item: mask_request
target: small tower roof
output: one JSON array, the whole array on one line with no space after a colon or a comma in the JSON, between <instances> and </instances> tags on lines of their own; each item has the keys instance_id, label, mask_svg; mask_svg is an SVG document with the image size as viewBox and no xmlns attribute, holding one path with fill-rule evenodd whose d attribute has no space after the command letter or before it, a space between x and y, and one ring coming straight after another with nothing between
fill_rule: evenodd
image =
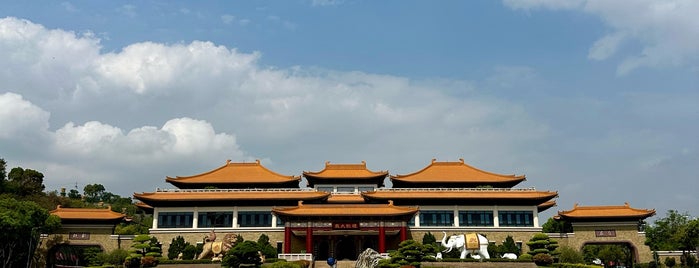
<instances>
[{"instance_id":1,"label":"small tower roof","mask_svg":"<svg viewBox=\"0 0 699 268\"><path fill-rule=\"evenodd\" d=\"M369 183L381 186L383 185L383 181L388 174L388 171L372 171L367 169L365 160L358 164L333 164L327 161L323 170L316 172L304 171L303 175L308 180L309 186L313 187L314 184L321 183Z\"/></svg>"},{"instance_id":2,"label":"small tower roof","mask_svg":"<svg viewBox=\"0 0 699 268\"><path fill-rule=\"evenodd\" d=\"M180 188L205 188L201 186L216 186L219 188L236 188L235 185L242 185L246 186L255 185L286 185L300 182L300 176L287 176L272 171L261 165L260 160L250 163L238 163L227 160L225 165L213 170L193 176L187 176L167 177L166 181Z\"/></svg>"},{"instance_id":3,"label":"small tower roof","mask_svg":"<svg viewBox=\"0 0 699 268\"><path fill-rule=\"evenodd\" d=\"M525 180L525 175L506 175L494 173L478 169L469 165L465 164L463 158L456 162L439 162L432 158L431 163L424 168L414 173L403 175L394 175L390 176L391 180L395 182L402 183L418 184L427 183L464 183L473 184L494 185L498 186L502 185L511 187Z\"/></svg>"},{"instance_id":4,"label":"small tower roof","mask_svg":"<svg viewBox=\"0 0 699 268\"><path fill-rule=\"evenodd\" d=\"M99 208L63 208L59 204L55 210L50 211L50 214L58 216L63 221L98 221L103 222L107 221L112 222L117 222L121 220L127 216L121 213L115 212L111 210L111 206L103 209Z\"/></svg>"},{"instance_id":5,"label":"small tower roof","mask_svg":"<svg viewBox=\"0 0 699 268\"><path fill-rule=\"evenodd\" d=\"M617 205L607 206L580 206L576 203L573 209L568 211L559 211L557 216L563 219L574 221L583 220L581 221L598 220L617 220L621 219L638 220L644 219L655 215L655 210L631 208L628 202L621 206Z\"/></svg>"}]
</instances>

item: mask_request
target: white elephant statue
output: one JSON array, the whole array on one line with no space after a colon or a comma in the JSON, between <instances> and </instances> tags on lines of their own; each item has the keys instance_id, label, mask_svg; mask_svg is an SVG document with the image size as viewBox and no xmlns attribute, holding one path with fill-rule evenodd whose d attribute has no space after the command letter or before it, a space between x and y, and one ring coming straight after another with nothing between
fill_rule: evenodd
<instances>
[{"instance_id":1,"label":"white elephant statue","mask_svg":"<svg viewBox=\"0 0 699 268\"><path fill-rule=\"evenodd\" d=\"M446 232L444 232L444 237L441 243L447 249L442 252L447 253L454 249L457 249L461 251L460 259L466 259L467 254L471 254L473 258L480 259L490 259L490 257L487 249L489 244L489 242L487 238L480 234L474 233L468 234L450 235L448 241Z\"/></svg>"}]
</instances>

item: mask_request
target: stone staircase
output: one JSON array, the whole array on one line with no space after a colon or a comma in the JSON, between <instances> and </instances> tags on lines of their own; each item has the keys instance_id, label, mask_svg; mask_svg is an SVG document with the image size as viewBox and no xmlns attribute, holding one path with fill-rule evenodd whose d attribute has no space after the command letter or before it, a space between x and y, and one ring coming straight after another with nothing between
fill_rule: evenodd
<instances>
[{"instance_id":1,"label":"stone staircase","mask_svg":"<svg viewBox=\"0 0 699 268\"><path fill-rule=\"evenodd\" d=\"M335 268L355 268L355 261L345 260L339 260L341 261L337 261L336 266ZM315 261L312 268L330 268L330 267L325 260L321 260L323 261Z\"/></svg>"}]
</instances>

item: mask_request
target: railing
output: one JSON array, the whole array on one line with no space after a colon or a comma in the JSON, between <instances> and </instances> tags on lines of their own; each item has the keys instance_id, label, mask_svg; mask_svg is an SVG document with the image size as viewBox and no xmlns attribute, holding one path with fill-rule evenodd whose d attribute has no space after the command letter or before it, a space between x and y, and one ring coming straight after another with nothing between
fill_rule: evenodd
<instances>
[{"instance_id":1,"label":"railing","mask_svg":"<svg viewBox=\"0 0 699 268\"><path fill-rule=\"evenodd\" d=\"M528 188L379 188L375 190L378 192L406 192L429 191L467 191L472 192L472 191L495 192L524 192L537 191L533 186Z\"/></svg>"},{"instance_id":2,"label":"railing","mask_svg":"<svg viewBox=\"0 0 699 268\"><path fill-rule=\"evenodd\" d=\"M157 188L155 192L313 192L317 190L310 188L259 188L237 189L163 189Z\"/></svg>"},{"instance_id":3,"label":"railing","mask_svg":"<svg viewBox=\"0 0 699 268\"><path fill-rule=\"evenodd\" d=\"M278 259L284 259L288 261L304 260L313 261L313 255L310 253L286 253L284 254L278 254Z\"/></svg>"},{"instance_id":4,"label":"railing","mask_svg":"<svg viewBox=\"0 0 699 268\"><path fill-rule=\"evenodd\" d=\"M374 191L381 192L422 192L427 191L431 192L448 191L456 191L471 192L475 191L488 192L526 192L537 191L533 186L528 188L378 188ZM155 192L172 192L176 193L183 192L316 192L317 190L313 188L257 188L235 189L163 189L157 188ZM358 193L352 192L332 192L333 195L355 195Z\"/></svg>"}]
</instances>

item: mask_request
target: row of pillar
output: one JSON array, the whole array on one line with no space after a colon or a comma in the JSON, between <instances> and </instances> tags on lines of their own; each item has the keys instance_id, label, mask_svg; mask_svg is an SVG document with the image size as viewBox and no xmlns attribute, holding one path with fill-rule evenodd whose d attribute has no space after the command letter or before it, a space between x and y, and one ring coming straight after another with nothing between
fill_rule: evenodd
<instances>
[{"instance_id":1,"label":"row of pillar","mask_svg":"<svg viewBox=\"0 0 699 268\"><path fill-rule=\"evenodd\" d=\"M378 250L381 254L386 252L386 243L385 228L383 224L379 226L378 243ZM306 252L313 252L313 229L312 224L308 224L306 228L306 239L305 243L306 247ZM292 233L290 227L286 226L284 234L284 246L283 253L291 253L291 237ZM407 226L401 226L399 233L401 242L407 239Z\"/></svg>"}]
</instances>

